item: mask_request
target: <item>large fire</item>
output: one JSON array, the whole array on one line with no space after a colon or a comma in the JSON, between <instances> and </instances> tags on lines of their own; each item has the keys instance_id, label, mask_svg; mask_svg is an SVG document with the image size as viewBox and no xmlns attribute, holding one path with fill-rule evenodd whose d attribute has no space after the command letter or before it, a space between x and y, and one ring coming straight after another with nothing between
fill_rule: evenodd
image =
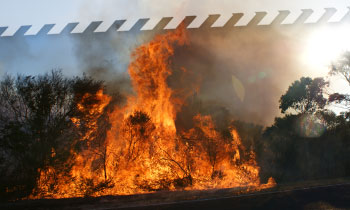
<instances>
[{"instance_id":1,"label":"large fire","mask_svg":"<svg viewBox=\"0 0 350 210\"><path fill-rule=\"evenodd\" d=\"M185 102L185 98L174 97L174 91L167 85L167 79L172 73L170 66L170 59L174 52L174 46L181 46L189 43L185 29L181 27L175 31L156 36L154 40L137 48L132 55L133 60L128 68L134 90L136 94L128 96L126 105L122 107L117 106L105 116L111 126L106 126L105 136L99 133L99 126L105 124L97 122L112 99L101 90L94 95L85 95L76 108L89 114L87 130L79 141L85 143L85 151L75 152L71 161L72 166L69 172L73 178L68 179L61 175L55 173L55 169L51 168L41 171L41 177L38 181L38 188L42 193L36 197L49 197L58 198L82 196L90 196L143 193L163 190L224 188L241 187L258 190L264 188L271 187L275 184L271 177L268 184L261 184L259 178L259 168L256 162L254 152L246 149L242 144L240 136L234 127L230 127L230 135L226 137L216 130L215 126L210 116L197 115L193 118L194 128L185 131L177 130L175 123L175 118L181 107ZM93 106L86 106L84 101L92 97L98 102ZM81 126L81 119L74 118L70 119L77 127ZM53 188L51 183L57 183Z\"/></svg>"}]
</instances>

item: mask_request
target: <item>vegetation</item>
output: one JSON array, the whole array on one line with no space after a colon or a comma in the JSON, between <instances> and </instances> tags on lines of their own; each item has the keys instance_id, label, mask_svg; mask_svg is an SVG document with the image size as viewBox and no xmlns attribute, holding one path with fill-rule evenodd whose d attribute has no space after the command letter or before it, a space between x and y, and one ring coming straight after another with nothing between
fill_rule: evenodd
<instances>
[{"instance_id":1,"label":"vegetation","mask_svg":"<svg viewBox=\"0 0 350 210\"><path fill-rule=\"evenodd\" d=\"M277 183L326 178L345 177L350 175L350 128L349 115L350 107L348 94L333 93L326 99L324 89L328 83L322 78L311 79L303 77L299 80L294 82L289 88L286 94L282 95L280 102L280 107L282 114L289 110L293 110L283 117L276 118L274 124L264 130L261 145L258 149L258 161L262 168L262 173L265 178L271 176L275 178ZM329 74L342 76L350 86L350 70L349 66L350 62L350 53L345 53L338 63L333 64ZM327 105L341 104L345 107L344 111L338 116L332 111L324 107Z\"/></svg>"},{"instance_id":2,"label":"vegetation","mask_svg":"<svg viewBox=\"0 0 350 210\"><path fill-rule=\"evenodd\" d=\"M85 197L114 186L108 174L106 163L108 156L113 155L105 143L107 132L110 128L108 112L124 99L119 93L112 94L100 111L91 112L97 104L102 103L98 91L105 90L104 83L86 76L70 78L64 77L60 71L53 71L44 75L34 76L5 76L0 83L0 196L2 200L12 200L21 199L33 194L44 193L36 188L40 181L47 191L54 193L58 184L57 180L68 180L73 178L69 172L73 165L71 159L78 155L94 156L93 169L96 173L103 171L104 181L96 183L91 179L80 180L81 194ZM243 159L249 160L251 154L240 152L247 148L251 148L255 151L258 164L262 170L260 175L264 182L270 177L274 177L278 183L301 181L325 178L345 177L350 175L350 95L341 93L333 93L326 99L325 88L329 83L323 78L303 77L291 84L286 93L282 95L279 101L279 107L284 116L276 118L274 124L266 128L258 125L229 120L227 110L221 109L212 117L220 133L213 132L215 126L204 120L204 128L187 124L196 124L196 114L208 112L198 101L194 101L184 108L186 116L179 116L179 124L184 121L183 126L185 130L192 126L187 135L181 136L178 143L185 145L183 151L176 151L184 157L181 162L165 151L163 159L173 168L180 168L183 173L178 180L172 180L177 188L181 189L192 184L193 158L190 154L196 149L208 157L211 168L211 179L221 179L225 174L216 167L217 162L230 154L234 161L236 155L241 153ZM150 116L141 111L137 111L125 119L125 137L128 143L126 157L131 162L137 158L142 145L150 139L150 135L154 129ZM330 75L340 75L350 84L350 53L346 53L337 63L333 64ZM240 135L243 146L231 145L232 135L229 128L234 127ZM327 108L327 105L341 104L347 108L339 116ZM139 183L144 189L156 190L151 183ZM236 152L228 154L220 148L237 147ZM162 180L161 186L165 189L169 188L168 180ZM189 116L193 121L187 120Z\"/></svg>"},{"instance_id":3,"label":"vegetation","mask_svg":"<svg viewBox=\"0 0 350 210\"><path fill-rule=\"evenodd\" d=\"M302 77L299 81L295 81L289 88L285 94L281 96L280 100L280 104L279 109L280 107L282 113L285 113L287 110L292 109L297 113L315 112L317 110L323 109L326 104L326 100L323 96L323 92L324 88L327 84L323 78L317 78L313 79L308 77Z\"/></svg>"},{"instance_id":4,"label":"vegetation","mask_svg":"<svg viewBox=\"0 0 350 210\"><path fill-rule=\"evenodd\" d=\"M24 76L20 75L15 78L10 76L5 76L0 84L0 197L3 199L19 199L28 196L34 192L40 194L41 192L36 191L36 185L42 173L46 173L42 181L44 185L48 183L47 190L55 192L55 180L64 177L69 180L70 176L69 171L72 166L68 160L78 153L80 149L86 146L77 141L88 132L87 122L92 118L101 117L99 116L94 116L81 110L77 109L77 104L81 102L82 97L89 93L92 97L86 101L87 105L92 106L98 101L93 97L97 91L104 88L102 81L96 81L86 76L71 78L65 78L60 71L52 71L50 73L36 77L32 76ZM79 129L72 121L73 118L81 120ZM97 136L101 131L96 131L95 136L96 142L103 140ZM54 173L50 173L50 168L55 168ZM100 126L103 128L107 126Z\"/></svg>"}]
</instances>

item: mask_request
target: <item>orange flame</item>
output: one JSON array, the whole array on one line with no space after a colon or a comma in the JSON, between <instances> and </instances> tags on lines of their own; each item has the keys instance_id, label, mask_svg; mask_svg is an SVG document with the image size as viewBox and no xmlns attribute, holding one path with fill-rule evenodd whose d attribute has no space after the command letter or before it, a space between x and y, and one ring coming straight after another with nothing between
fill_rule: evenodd
<instances>
[{"instance_id":1,"label":"orange flame","mask_svg":"<svg viewBox=\"0 0 350 210\"><path fill-rule=\"evenodd\" d=\"M181 28L172 33L168 33L164 35L157 35L154 40L147 44L137 48L133 54L134 60L129 67L129 71L132 81L133 86L137 94L137 98L132 102L131 111L142 107L142 110L151 116L153 121L157 126L161 126L168 130L175 131L175 126L174 122L176 111L178 107L174 107L174 99L172 96L173 91L168 87L166 79L172 74L172 70L169 67L169 59L174 53L174 45L183 45L188 41L183 26Z\"/></svg>"},{"instance_id":2,"label":"orange flame","mask_svg":"<svg viewBox=\"0 0 350 210\"><path fill-rule=\"evenodd\" d=\"M58 198L89 195L93 196L117 194L131 194L160 190L224 188L233 187L249 187L256 190L271 187L276 184L272 178L265 184L260 184L259 171L254 152L248 150L243 146L239 135L236 129L232 127L230 137L223 137L216 129L211 117L198 115L193 118L195 126L188 131L177 131L175 124L176 115L184 101L174 96L174 91L167 85L167 79L172 73L170 66L170 59L174 52L174 46L186 45L188 41L184 27L180 28L172 32L156 36L153 41L136 49L132 55L133 59L129 67L129 72L136 95L129 96L126 106L120 108L116 107L108 116L111 126L107 133L106 138L94 145L93 135L99 128L96 119L101 116L111 99L101 91L97 92L95 97L100 102L88 110L83 104L91 95L87 94L77 106L80 111L88 112L91 117L87 126L89 130L81 140L86 140L92 144L83 152L74 156L74 165L70 173L74 179L69 180L59 177L55 181L58 185L53 194L43 183L46 176L55 169L43 172L38 184L41 189L46 192L38 197L51 197ZM80 119L72 118L71 120L76 126L80 126Z\"/></svg>"},{"instance_id":3,"label":"orange flame","mask_svg":"<svg viewBox=\"0 0 350 210\"><path fill-rule=\"evenodd\" d=\"M105 107L110 103L111 97L107 95L103 94L103 90L98 90L94 96L93 96L89 93L86 93L82 98L81 102L77 104L77 109L82 112L88 114L84 116L86 116L90 119L86 120L89 123L86 125L88 131L82 138L82 140L86 140L90 139L92 133L94 133L97 129L97 123L96 119L103 113ZM94 97L98 102L98 103L92 105L92 107L88 107L84 106L84 103L90 99L92 97ZM81 119L72 117L71 120L77 127L79 127L81 123Z\"/></svg>"}]
</instances>

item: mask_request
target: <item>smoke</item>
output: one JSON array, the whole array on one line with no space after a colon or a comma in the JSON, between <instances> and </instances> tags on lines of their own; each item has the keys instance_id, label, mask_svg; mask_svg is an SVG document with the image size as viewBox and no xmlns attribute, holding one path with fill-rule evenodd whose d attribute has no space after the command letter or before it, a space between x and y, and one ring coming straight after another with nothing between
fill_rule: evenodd
<instances>
[{"instance_id":1,"label":"smoke","mask_svg":"<svg viewBox=\"0 0 350 210\"><path fill-rule=\"evenodd\" d=\"M183 124L187 127L191 127L190 118L200 109L201 114L210 114L216 116L216 123L227 121L228 115L236 119L263 125L270 125L280 113L278 106L279 98L293 81L301 77L304 73L298 62L299 45L297 41L287 33L271 27L267 30L251 27L233 30L228 28L188 30L189 40L189 45L177 48L171 62L173 73L168 80L169 86L175 90L175 94L189 99L178 117L178 123ZM93 35L80 36L76 40L76 53L79 69L95 78L106 81L110 90L120 90L128 94L133 92L127 70L131 57L134 48L149 41L158 33L164 33L164 31L158 31L146 32L134 31L119 33L108 33L97 38Z\"/></svg>"},{"instance_id":2,"label":"smoke","mask_svg":"<svg viewBox=\"0 0 350 210\"><path fill-rule=\"evenodd\" d=\"M192 82L200 80L199 90L196 96L202 103L201 107L208 110L212 109L213 112L222 112L221 116L226 117L226 112L232 113L234 119L265 125L271 124L276 116L280 113L278 106L279 97L283 94L289 85L303 74L303 69L299 69L298 58L298 50L294 39L287 35L271 28L268 30L262 30L255 28L248 28L239 30L216 30L212 29L193 32L189 32L190 36L190 45L186 48L180 49L175 55L173 62L175 66L174 69L178 69L183 65L189 72L187 81L189 86ZM181 78L171 77L172 85Z\"/></svg>"},{"instance_id":3,"label":"smoke","mask_svg":"<svg viewBox=\"0 0 350 210\"><path fill-rule=\"evenodd\" d=\"M29 48L28 43L27 43L22 39L12 39L10 40L0 39L0 42L2 50L0 50L0 70L1 72L5 71L9 73L11 73L12 68L13 69L17 69L20 64L20 57L30 57Z\"/></svg>"},{"instance_id":4,"label":"smoke","mask_svg":"<svg viewBox=\"0 0 350 210\"><path fill-rule=\"evenodd\" d=\"M5 71L4 70L4 66L2 65L4 65L1 61L0 63L0 77L2 77L4 75Z\"/></svg>"},{"instance_id":5,"label":"smoke","mask_svg":"<svg viewBox=\"0 0 350 210\"><path fill-rule=\"evenodd\" d=\"M130 62L132 52L137 46L150 40L153 36L149 35L138 30L129 32L115 33L116 28L112 28L109 32L97 35L92 33L82 34L84 35L75 37L74 42L74 51L77 65L81 72L83 72L92 77L98 80L102 80L106 82L108 90L111 92L116 91L120 91L129 94L132 92L131 84L127 69ZM113 26L117 28L117 25Z\"/></svg>"},{"instance_id":6,"label":"smoke","mask_svg":"<svg viewBox=\"0 0 350 210\"><path fill-rule=\"evenodd\" d=\"M218 116L217 122L226 121L227 116L231 114L234 119L265 125L271 124L276 116L280 114L278 100L292 82L303 75L300 63L297 58L301 47L300 42L293 37L293 31L285 29L281 30L270 26L268 30L255 27L250 27L243 29L226 28L219 28L188 30L190 41L190 45L176 50L175 56L172 60L173 75L168 79L169 85L175 90L178 95L185 94L184 98L191 94L195 97L190 97L178 118L181 124L187 124L201 102L200 108L202 113ZM92 36L85 35L76 40L76 55L79 67L83 71L96 78L105 80L112 90L117 89L128 93L132 92L130 81L127 71L133 49L142 44L151 40L156 33L161 33L165 31L141 32L137 30L132 32L112 33L100 37L95 41ZM161 6L162 2L157 0L145 1L119 2L109 1L103 4L84 4L81 8L81 17L86 17L91 13L97 14L102 18L106 18L118 6L126 9L122 13L133 18L133 11L143 14L144 9L154 16L164 16L168 10ZM205 14L212 8L218 8L216 3L207 2L198 9L198 2L193 1L181 1L179 2L166 2L172 11L179 11L179 15L192 13L198 15ZM220 1L220 8L230 9L234 3L228 1Z\"/></svg>"},{"instance_id":7,"label":"smoke","mask_svg":"<svg viewBox=\"0 0 350 210\"><path fill-rule=\"evenodd\" d=\"M217 116L217 122L228 121L224 118L231 114L234 119L265 125L269 125L280 112L278 106L279 97L285 92L291 83L305 74L297 58L302 48L301 41L293 37L295 33L289 34L287 29L279 30L272 27L261 28L257 27L237 28L215 28L188 30L189 40L189 46L177 48L172 61L173 74L168 81L171 88L177 89L176 95L185 95L188 100L182 111L183 116L179 115L178 119L184 124L188 123L195 109L200 109L203 114L209 114ZM14 37L1 39L0 60L2 64L0 71L30 74L34 75L49 71L54 68L62 68L65 74L75 75L85 73L97 79L106 81L109 92L120 91L129 94L133 92L127 70L133 50L138 46L149 41L158 33L162 33L166 31L143 31L135 30L128 32L115 32L117 26L115 24L109 32L100 34L88 33L73 35L48 36L44 35L33 37Z\"/></svg>"},{"instance_id":8,"label":"smoke","mask_svg":"<svg viewBox=\"0 0 350 210\"><path fill-rule=\"evenodd\" d=\"M14 75L18 74L33 75L43 74L54 69L62 69L66 75L75 75L81 72L76 67L76 63L75 58L71 51L71 46L72 44L71 37L67 35L52 36L52 37L42 34L35 36L21 36L21 35L10 37L0 38L0 60L2 71L6 73Z\"/></svg>"}]
</instances>

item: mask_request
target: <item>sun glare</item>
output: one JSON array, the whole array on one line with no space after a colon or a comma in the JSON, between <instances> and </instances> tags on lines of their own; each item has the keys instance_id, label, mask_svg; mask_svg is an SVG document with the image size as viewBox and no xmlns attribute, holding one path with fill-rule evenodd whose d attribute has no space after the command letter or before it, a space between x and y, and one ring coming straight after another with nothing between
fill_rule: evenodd
<instances>
[{"instance_id":1,"label":"sun glare","mask_svg":"<svg viewBox=\"0 0 350 210\"><path fill-rule=\"evenodd\" d=\"M349 39L350 35L350 28L348 25L344 26L334 27L327 27L318 29L309 34L306 40L304 53L302 57L303 62L311 69L316 76L324 76L329 71L329 67L331 63L337 59L343 52L350 49L350 43Z\"/></svg>"}]
</instances>

